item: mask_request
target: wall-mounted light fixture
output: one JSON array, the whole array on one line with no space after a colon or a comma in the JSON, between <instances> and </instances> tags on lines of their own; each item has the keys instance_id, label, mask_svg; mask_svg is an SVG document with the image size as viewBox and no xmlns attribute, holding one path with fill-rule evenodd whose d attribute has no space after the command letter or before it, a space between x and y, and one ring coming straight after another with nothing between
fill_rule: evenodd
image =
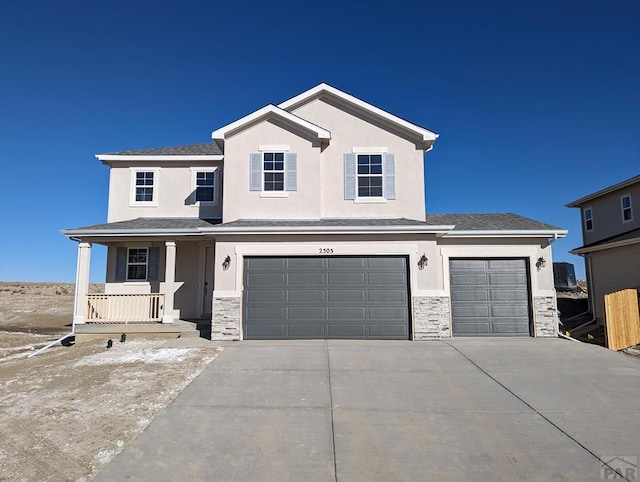
<instances>
[{"instance_id":1,"label":"wall-mounted light fixture","mask_svg":"<svg viewBox=\"0 0 640 482\"><path fill-rule=\"evenodd\" d=\"M425 254L423 254L418 261L418 266L420 270L423 270L428 263L428 259Z\"/></svg>"},{"instance_id":2,"label":"wall-mounted light fixture","mask_svg":"<svg viewBox=\"0 0 640 482\"><path fill-rule=\"evenodd\" d=\"M536 262L536 266L538 270L538 271L545 267L546 265L546 261L543 257L539 257Z\"/></svg>"},{"instance_id":3,"label":"wall-mounted light fixture","mask_svg":"<svg viewBox=\"0 0 640 482\"><path fill-rule=\"evenodd\" d=\"M225 271L229 269L231 261L231 259L229 255L227 255L222 264L223 270L225 270Z\"/></svg>"}]
</instances>

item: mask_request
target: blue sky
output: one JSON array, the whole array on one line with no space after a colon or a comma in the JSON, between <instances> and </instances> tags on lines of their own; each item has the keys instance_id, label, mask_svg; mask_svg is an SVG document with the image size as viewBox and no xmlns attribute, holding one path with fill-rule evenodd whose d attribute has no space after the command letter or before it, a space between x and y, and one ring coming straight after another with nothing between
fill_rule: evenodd
<instances>
[{"instance_id":1,"label":"blue sky","mask_svg":"<svg viewBox=\"0 0 640 482\"><path fill-rule=\"evenodd\" d=\"M583 261L567 252L581 244L579 211L563 207L567 202L640 173L640 0L587 1L443 1L205 2L179 1L41 2L3 2L0 11L0 190L2 233L0 237L0 280L74 281L77 245L60 234L61 229L105 222L109 170L93 157L97 153L195 143L209 142L211 131L269 103L278 103L323 81L440 134L434 150L426 156L427 208L428 213L513 212L571 230L568 237L554 244L554 260L574 262L579 277L584 277ZM104 249L95 247L92 256L92 282L104 281Z\"/></svg>"}]
</instances>

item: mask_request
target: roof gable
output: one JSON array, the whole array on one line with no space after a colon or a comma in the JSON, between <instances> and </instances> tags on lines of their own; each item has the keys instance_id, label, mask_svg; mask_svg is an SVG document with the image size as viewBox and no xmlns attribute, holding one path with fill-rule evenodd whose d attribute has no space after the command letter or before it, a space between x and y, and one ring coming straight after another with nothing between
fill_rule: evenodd
<instances>
[{"instance_id":1,"label":"roof gable","mask_svg":"<svg viewBox=\"0 0 640 482\"><path fill-rule=\"evenodd\" d=\"M329 96L337 99L369 115L419 136L422 139L424 151L430 150L439 135L427 129L410 122L336 88L325 83L321 83L315 87L279 104L278 107L287 111L291 111L304 104L325 96Z\"/></svg>"},{"instance_id":2,"label":"roof gable","mask_svg":"<svg viewBox=\"0 0 640 482\"><path fill-rule=\"evenodd\" d=\"M318 140L331 140L331 133L327 130L272 104L270 104L212 132L212 139L219 141L224 141L229 134L243 129L252 124L273 116L283 119L317 136Z\"/></svg>"},{"instance_id":3,"label":"roof gable","mask_svg":"<svg viewBox=\"0 0 640 482\"><path fill-rule=\"evenodd\" d=\"M640 184L640 174L631 178L621 182L598 191L594 193L581 198L577 200L567 204L566 207L579 207L584 204L588 202L618 190L623 189L635 184Z\"/></svg>"}]
</instances>

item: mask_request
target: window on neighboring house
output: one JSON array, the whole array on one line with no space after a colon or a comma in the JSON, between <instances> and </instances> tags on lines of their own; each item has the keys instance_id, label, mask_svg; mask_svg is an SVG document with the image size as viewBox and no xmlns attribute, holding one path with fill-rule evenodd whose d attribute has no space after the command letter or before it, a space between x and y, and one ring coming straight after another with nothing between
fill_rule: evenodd
<instances>
[{"instance_id":1,"label":"window on neighboring house","mask_svg":"<svg viewBox=\"0 0 640 482\"><path fill-rule=\"evenodd\" d=\"M632 206L631 199L631 195L626 195L621 198L622 215L623 217L623 222L628 222L633 220Z\"/></svg>"},{"instance_id":2,"label":"window on neighboring house","mask_svg":"<svg viewBox=\"0 0 640 482\"><path fill-rule=\"evenodd\" d=\"M382 154L359 154L357 157L357 193L358 197L383 197L383 175Z\"/></svg>"},{"instance_id":3,"label":"window on neighboring house","mask_svg":"<svg viewBox=\"0 0 640 482\"><path fill-rule=\"evenodd\" d=\"M263 174L264 184L263 191L285 191L285 176L284 153L280 152L265 152L263 155Z\"/></svg>"},{"instance_id":4,"label":"window on neighboring house","mask_svg":"<svg viewBox=\"0 0 640 482\"><path fill-rule=\"evenodd\" d=\"M127 255L127 272L126 279L131 281L138 280L147 280L148 256L148 248L128 248Z\"/></svg>"},{"instance_id":5,"label":"window on neighboring house","mask_svg":"<svg viewBox=\"0 0 640 482\"><path fill-rule=\"evenodd\" d=\"M195 202L214 202L214 183L215 179L213 171L197 171L196 174L196 185Z\"/></svg>"},{"instance_id":6,"label":"window on neighboring house","mask_svg":"<svg viewBox=\"0 0 640 482\"><path fill-rule=\"evenodd\" d=\"M154 190L154 171L137 171L135 174L135 202L153 202Z\"/></svg>"},{"instance_id":7,"label":"window on neighboring house","mask_svg":"<svg viewBox=\"0 0 640 482\"><path fill-rule=\"evenodd\" d=\"M593 229L593 218L592 209L590 208L585 208L584 211L584 219L585 231L592 231Z\"/></svg>"}]
</instances>

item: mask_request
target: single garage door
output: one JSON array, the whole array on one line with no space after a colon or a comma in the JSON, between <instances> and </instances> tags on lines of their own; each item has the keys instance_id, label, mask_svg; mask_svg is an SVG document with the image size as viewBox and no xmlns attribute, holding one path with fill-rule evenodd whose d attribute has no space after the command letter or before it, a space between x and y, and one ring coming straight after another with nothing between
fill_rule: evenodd
<instances>
[{"instance_id":1,"label":"single garage door","mask_svg":"<svg viewBox=\"0 0 640 482\"><path fill-rule=\"evenodd\" d=\"M450 259L450 265L453 335L464 336L530 336L530 323L529 290L527 262L525 259Z\"/></svg>"},{"instance_id":2,"label":"single garage door","mask_svg":"<svg viewBox=\"0 0 640 482\"><path fill-rule=\"evenodd\" d=\"M306 338L409 339L409 302L406 257L360 257L246 257L244 268L243 327L244 339L299 339Z\"/></svg>"}]
</instances>

